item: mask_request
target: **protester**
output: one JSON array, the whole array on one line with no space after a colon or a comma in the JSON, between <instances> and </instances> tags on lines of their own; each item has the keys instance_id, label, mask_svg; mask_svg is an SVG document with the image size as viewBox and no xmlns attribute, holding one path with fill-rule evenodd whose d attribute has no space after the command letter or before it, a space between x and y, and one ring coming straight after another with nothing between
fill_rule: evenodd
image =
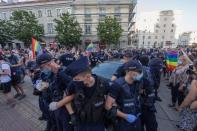
<instances>
[{"instance_id":1,"label":"protester","mask_svg":"<svg viewBox=\"0 0 197 131\"><path fill-rule=\"evenodd\" d=\"M6 98L7 102L7 104L11 105L13 107L15 104L15 100L14 102L13 97L11 93L11 69L9 63L5 62L4 58L3 57L1 53L0 58L0 76L1 86L3 90L3 92Z\"/></svg>"}]
</instances>

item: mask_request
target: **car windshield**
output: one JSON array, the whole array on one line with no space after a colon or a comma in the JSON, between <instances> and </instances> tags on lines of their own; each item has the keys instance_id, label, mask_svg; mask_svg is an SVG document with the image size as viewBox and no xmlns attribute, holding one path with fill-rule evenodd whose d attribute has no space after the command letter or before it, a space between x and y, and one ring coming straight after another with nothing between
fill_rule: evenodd
<instances>
[{"instance_id":1,"label":"car windshield","mask_svg":"<svg viewBox=\"0 0 197 131\"><path fill-rule=\"evenodd\" d=\"M100 64L93 68L93 70L92 70L94 74L101 76L108 79L111 79L112 76L120 65L122 65L122 62L118 61L107 61L105 62Z\"/></svg>"}]
</instances>

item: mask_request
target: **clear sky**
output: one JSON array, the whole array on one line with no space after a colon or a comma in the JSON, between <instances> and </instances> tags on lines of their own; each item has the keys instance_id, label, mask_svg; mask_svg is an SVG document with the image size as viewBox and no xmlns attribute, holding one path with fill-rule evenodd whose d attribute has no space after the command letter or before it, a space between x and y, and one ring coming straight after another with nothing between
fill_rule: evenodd
<instances>
[{"instance_id":1,"label":"clear sky","mask_svg":"<svg viewBox=\"0 0 197 131\"><path fill-rule=\"evenodd\" d=\"M142 12L156 11L161 10L181 10L183 11L182 22L182 30L184 31L188 31L193 30L197 31L197 0L138 0L137 7L137 14L140 14Z\"/></svg>"}]
</instances>

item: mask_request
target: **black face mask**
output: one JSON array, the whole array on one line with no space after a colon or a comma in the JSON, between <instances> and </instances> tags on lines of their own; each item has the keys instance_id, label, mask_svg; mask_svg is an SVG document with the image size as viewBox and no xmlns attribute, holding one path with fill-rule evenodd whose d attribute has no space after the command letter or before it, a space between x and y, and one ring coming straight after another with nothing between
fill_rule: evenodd
<instances>
[{"instance_id":1,"label":"black face mask","mask_svg":"<svg viewBox=\"0 0 197 131\"><path fill-rule=\"evenodd\" d=\"M80 86L81 87L85 86L84 82L82 81L74 81L76 86Z\"/></svg>"}]
</instances>

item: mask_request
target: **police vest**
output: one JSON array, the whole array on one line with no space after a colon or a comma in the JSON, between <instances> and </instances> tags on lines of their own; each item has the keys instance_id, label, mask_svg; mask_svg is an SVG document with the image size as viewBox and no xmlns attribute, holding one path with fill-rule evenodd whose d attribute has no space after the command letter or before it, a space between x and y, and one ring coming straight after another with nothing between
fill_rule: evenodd
<instances>
[{"instance_id":1,"label":"police vest","mask_svg":"<svg viewBox=\"0 0 197 131\"><path fill-rule=\"evenodd\" d=\"M120 78L115 81L115 82L119 84L121 87L121 95L120 100L117 100L118 105L121 111L127 114L131 114L136 115L141 112L140 110L141 106L140 108L139 93L139 85L136 83L133 84L133 87L131 87L128 85L123 77Z\"/></svg>"},{"instance_id":2,"label":"police vest","mask_svg":"<svg viewBox=\"0 0 197 131\"><path fill-rule=\"evenodd\" d=\"M96 87L94 91L94 92L90 98L85 97L84 92L82 88L77 88L77 92L76 92L74 101L73 102L74 109L76 113L79 118L79 122L82 123L99 123L97 122L103 123L105 110L104 106L105 102L105 93L106 89L104 85L104 81L105 82L103 78L97 76L95 79L96 79Z\"/></svg>"}]
</instances>

